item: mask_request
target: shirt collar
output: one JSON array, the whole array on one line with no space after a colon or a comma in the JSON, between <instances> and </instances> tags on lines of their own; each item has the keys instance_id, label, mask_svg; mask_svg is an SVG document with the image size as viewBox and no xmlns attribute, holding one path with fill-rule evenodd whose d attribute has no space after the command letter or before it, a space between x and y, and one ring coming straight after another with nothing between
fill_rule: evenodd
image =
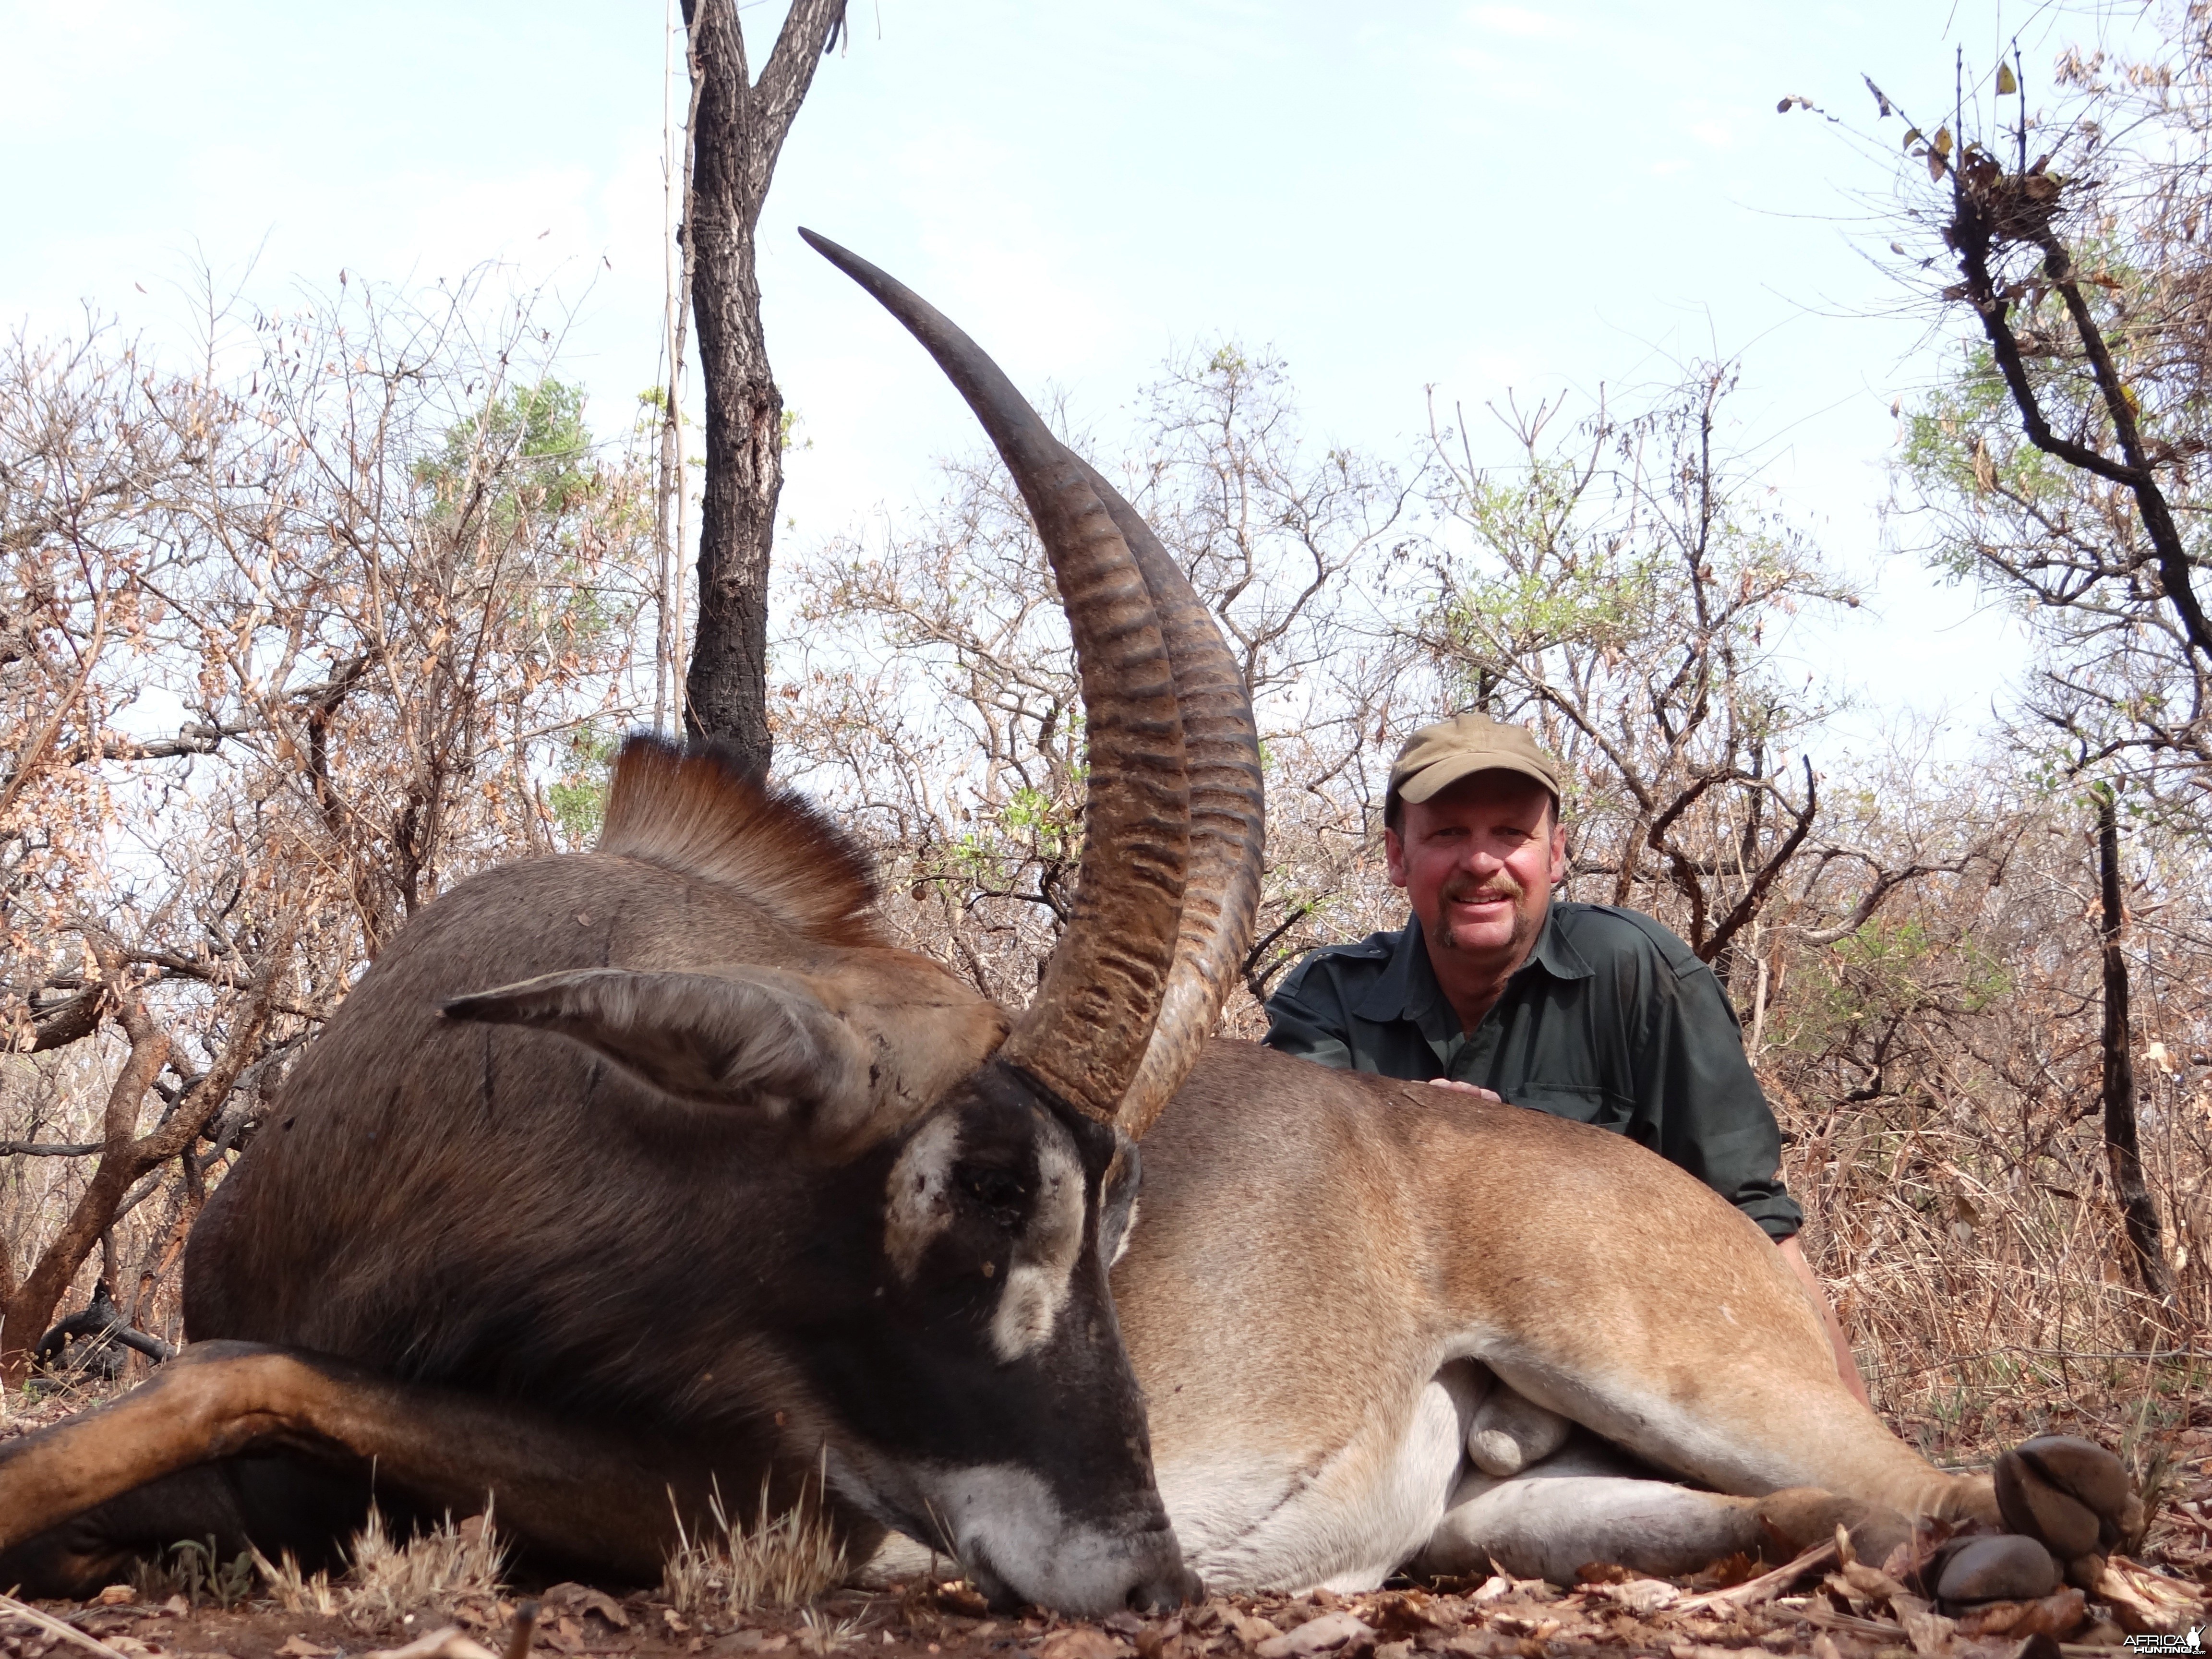
<instances>
[{"instance_id":1,"label":"shirt collar","mask_svg":"<svg viewBox=\"0 0 2212 1659\"><path fill-rule=\"evenodd\" d=\"M1459 1022L1437 981L1419 918L1410 915L1387 964L1353 1012L1360 1018L1382 1024L1398 1019L1411 1019L1433 1039L1455 1034ZM1592 978L1595 970L1566 939L1560 925L1561 902L1554 898L1533 950L1509 981L1508 990L1535 968L1563 981Z\"/></svg>"}]
</instances>

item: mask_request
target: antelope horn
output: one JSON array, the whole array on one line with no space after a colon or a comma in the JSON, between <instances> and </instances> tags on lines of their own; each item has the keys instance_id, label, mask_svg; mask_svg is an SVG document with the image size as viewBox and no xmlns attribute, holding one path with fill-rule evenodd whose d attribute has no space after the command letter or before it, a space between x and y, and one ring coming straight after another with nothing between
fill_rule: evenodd
<instances>
[{"instance_id":1,"label":"antelope horn","mask_svg":"<svg viewBox=\"0 0 2212 1659\"><path fill-rule=\"evenodd\" d=\"M1175 680L1153 601L1134 556L1085 472L994 362L940 313L877 267L804 228L805 240L878 301L929 351L978 417L1022 492L1052 563L1075 645L1086 722L1089 772L1085 840L1073 915L1046 967L1036 997L1000 1050L1000 1056L1097 1121L1111 1125L1153 1030L1177 939L1189 849L1191 801Z\"/></svg>"},{"instance_id":2,"label":"antelope horn","mask_svg":"<svg viewBox=\"0 0 2212 1659\"><path fill-rule=\"evenodd\" d=\"M1121 1099L1118 1124L1132 1139L1142 1139L1192 1067L1243 963L1255 930L1264 842L1264 794L1255 724L1244 678L1214 619L1144 519L1102 476L1077 458L1077 464L1122 533L1155 601L1172 667L1188 759L1191 805L1191 849L1177 944L1157 1024L1137 1074Z\"/></svg>"}]
</instances>

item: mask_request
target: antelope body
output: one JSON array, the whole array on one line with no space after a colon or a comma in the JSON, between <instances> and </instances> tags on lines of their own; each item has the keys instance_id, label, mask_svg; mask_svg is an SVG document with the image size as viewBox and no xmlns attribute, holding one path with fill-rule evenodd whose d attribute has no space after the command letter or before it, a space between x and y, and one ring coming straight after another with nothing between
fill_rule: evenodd
<instances>
[{"instance_id":1,"label":"antelope body","mask_svg":"<svg viewBox=\"0 0 2212 1659\"><path fill-rule=\"evenodd\" d=\"M1559 1577L1596 1558L1680 1571L1761 1540L1925 1515L1996 1517L1991 1484L1932 1469L1843 1389L1816 1316L1759 1231L1693 1179L1620 1137L1540 1115L1204 1039L1249 934L1259 869L1258 767L1249 707L1218 633L1133 510L1057 442L966 337L873 268L817 241L930 346L1000 443L1051 550L1082 664L1092 772L1079 908L1029 1011L1010 1017L940 966L884 940L862 860L821 817L702 755L637 740L622 756L598 852L500 867L441 896L386 951L310 1051L193 1232L185 1285L191 1347L134 1395L0 1449L0 1580L55 1591L105 1581L122 1553L191 1535L310 1553L359 1524L369 1499L422 1514L495 1502L502 1528L562 1565L647 1577L718 1492L792 1501L818 1469L823 1502L859 1547L899 1532L956 1555L988 1592L1085 1613L1176 1601L1197 1587L1370 1586L1405 1564L1462 1571L1487 1560ZM2128 1498L2116 1468L2027 1459L2011 1482L2062 1559L2112 1543Z\"/></svg>"}]
</instances>

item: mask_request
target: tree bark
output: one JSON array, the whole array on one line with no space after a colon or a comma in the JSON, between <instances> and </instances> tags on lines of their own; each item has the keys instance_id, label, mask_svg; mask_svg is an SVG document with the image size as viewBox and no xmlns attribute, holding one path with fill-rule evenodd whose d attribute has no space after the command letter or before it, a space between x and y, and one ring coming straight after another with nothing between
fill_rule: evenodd
<instances>
[{"instance_id":1,"label":"tree bark","mask_svg":"<svg viewBox=\"0 0 2212 1659\"><path fill-rule=\"evenodd\" d=\"M793 0L769 61L757 83L750 81L734 0L688 0L684 9L699 74L691 201L685 216L694 256L693 303L705 392L706 444L695 642L686 684L686 729L727 744L743 764L764 774L772 756L767 716L767 582L782 473L783 403L770 372L761 321L754 234L780 149L819 61L843 21L845 0Z\"/></svg>"},{"instance_id":2,"label":"tree bark","mask_svg":"<svg viewBox=\"0 0 2212 1659\"><path fill-rule=\"evenodd\" d=\"M2118 863L2115 798L2108 786L2095 792L2100 874L2104 1019L2102 1040L2104 1129L2115 1192L2120 1204L2138 1278L2146 1291L2162 1303L2171 1303L2174 1287L2163 1255L2160 1218L2143 1177L2136 1115L2136 1089L2131 1055L2129 976L2120 943L2124 918Z\"/></svg>"},{"instance_id":3,"label":"tree bark","mask_svg":"<svg viewBox=\"0 0 2212 1659\"><path fill-rule=\"evenodd\" d=\"M117 1017L131 1043L129 1054L110 1091L104 1114L104 1150L92 1177L65 1223L20 1285L9 1285L0 1310L0 1380L11 1386L22 1380L33 1349L52 1321L55 1310L84 1260L100 1242L130 1187L149 1165L137 1153L136 1127L140 1105L169 1055L170 1038L153 1021L136 992L117 986Z\"/></svg>"}]
</instances>

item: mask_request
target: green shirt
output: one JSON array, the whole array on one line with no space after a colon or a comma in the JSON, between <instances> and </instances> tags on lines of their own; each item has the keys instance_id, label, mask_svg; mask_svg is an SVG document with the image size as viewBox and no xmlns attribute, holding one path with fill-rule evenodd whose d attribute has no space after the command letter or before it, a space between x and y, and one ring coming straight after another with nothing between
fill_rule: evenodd
<instances>
[{"instance_id":1,"label":"green shirt","mask_svg":"<svg viewBox=\"0 0 2212 1659\"><path fill-rule=\"evenodd\" d=\"M1419 923L1309 954L1267 1001L1268 1046L1330 1066L1412 1080L1450 1079L1490 1089L1504 1100L1626 1133L1705 1182L1779 1240L1798 1231L1803 1214L1779 1179L1780 1132L1746 1057L1736 1016L1716 977L1680 938L1650 918L1623 908L1554 901L1534 949L1474 1031L1465 1031L1435 976Z\"/></svg>"}]
</instances>

